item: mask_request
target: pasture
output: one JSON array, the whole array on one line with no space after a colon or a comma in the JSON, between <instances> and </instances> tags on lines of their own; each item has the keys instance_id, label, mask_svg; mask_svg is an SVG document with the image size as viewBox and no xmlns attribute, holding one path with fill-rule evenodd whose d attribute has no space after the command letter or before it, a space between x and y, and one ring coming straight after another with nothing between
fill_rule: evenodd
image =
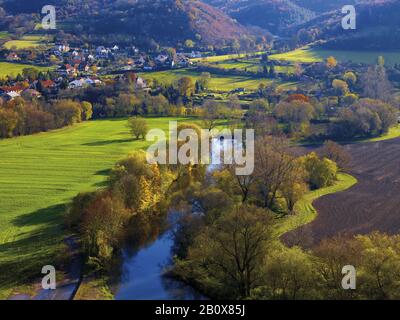
<instances>
[{"instance_id":1,"label":"pasture","mask_svg":"<svg viewBox=\"0 0 400 320\"><path fill-rule=\"evenodd\" d=\"M136 141L132 139L125 119L91 121L51 132L10 139L0 140L0 299L4 299L13 292L13 288L25 284L29 279L40 277L41 266L55 264L55 259L62 251L65 234L62 228L65 206L78 192L91 190L103 186L108 171L118 159L125 156L131 151L145 148L149 143L145 141ZM150 127L167 130L169 120L183 121L183 118L151 118L147 120Z\"/></svg>"},{"instance_id":2,"label":"pasture","mask_svg":"<svg viewBox=\"0 0 400 320\"><path fill-rule=\"evenodd\" d=\"M306 63L319 62L324 61L328 56L333 56L340 62L347 62L349 61L359 63L375 64L379 56L384 56L386 65L393 65L400 62L400 51L355 51L333 50L326 50L317 48L305 47L284 53L271 55L269 58L272 60L277 60L295 62Z\"/></svg>"},{"instance_id":3,"label":"pasture","mask_svg":"<svg viewBox=\"0 0 400 320\"><path fill-rule=\"evenodd\" d=\"M49 40L46 36L36 35L27 35L18 40L12 40L8 41L3 45L5 49L12 50L19 50L33 48L37 48L37 47L45 45L47 40Z\"/></svg>"},{"instance_id":4,"label":"pasture","mask_svg":"<svg viewBox=\"0 0 400 320\"><path fill-rule=\"evenodd\" d=\"M8 76L12 76L14 77L18 75L18 74L22 74L23 69L25 68L29 68L33 67L39 70L44 72L49 70L52 68L48 67L42 67L24 64L14 63L4 62L0 62L0 79Z\"/></svg>"},{"instance_id":5,"label":"pasture","mask_svg":"<svg viewBox=\"0 0 400 320\"><path fill-rule=\"evenodd\" d=\"M0 39L4 39L8 37L8 32L4 31L0 31Z\"/></svg>"},{"instance_id":6,"label":"pasture","mask_svg":"<svg viewBox=\"0 0 400 320\"><path fill-rule=\"evenodd\" d=\"M252 91L257 90L261 84L267 85L272 83L274 81L270 79L259 78L248 76L240 76L222 75L212 74L209 85L209 90L216 92L226 92L231 91L238 88L243 88L247 90ZM156 79L158 82L166 84L172 84L180 78L187 76L192 78L196 81L202 75L189 69L177 69L173 70L154 72L142 73L141 76L148 80ZM293 85L293 83L281 83L282 88L287 88Z\"/></svg>"}]
</instances>

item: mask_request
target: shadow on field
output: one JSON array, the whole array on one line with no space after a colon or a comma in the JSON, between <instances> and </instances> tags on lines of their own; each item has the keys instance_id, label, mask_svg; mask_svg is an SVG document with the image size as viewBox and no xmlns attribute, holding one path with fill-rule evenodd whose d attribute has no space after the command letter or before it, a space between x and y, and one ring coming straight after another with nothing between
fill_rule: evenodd
<instances>
[{"instance_id":1,"label":"shadow on field","mask_svg":"<svg viewBox=\"0 0 400 320\"><path fill-rule=\"evenodd\" d=\"M84 146L104 146L113 144L126 143L136 141L135 139L131 138L130 139L126 139L112 140L107 140L94 142L82 144Z\"/></svg>"},{"instance_id":2,"label":"shadow on field","mask_svg":"<svg viewBox=\"0 0 400 320\"><path fill-rule=\"evenodd\" d=\"M65 210L65 206L66 205L62 204L57 205L42 209L23 215L16 217L12 222L14 225L22 227L22 226L37 225L45 224L49 225L54 224L60 224L60 217Z\"/></svg>"},{"instance_id":3,"label":"shadow on field","mask_svg":"<svg viewBox=\"0 0 400 320\"><path fill-rule=\"evenodd\" d=\"M63 213L65 209L65 205L56 205L29 213L16 218L11 222L16 226L21 227L27 227L27 229L22 229L16 240L7 242L0 244L0 288L12 288L25 283L30 280L40 277L42 267L46 265L57 265L60 260L54 249L63 242L64 234L62 230ZM29 230L29 226L37 226L33 232Z\"/></svg>"},{"instance_id":4,"label":"shadow on field","mask_svg":"<svg viewBox=\"0 0 400 320\"><path fill-rule=\"evenodd\" d=\"M100 182L95 183L94 186L97 187L104 187L108 186L108 178L110 174L111 170L112 169L106 169L95 172L97 173L94 174L98 176L103 176L104 178L104 180Z\"/></svg>"}]
</instances>

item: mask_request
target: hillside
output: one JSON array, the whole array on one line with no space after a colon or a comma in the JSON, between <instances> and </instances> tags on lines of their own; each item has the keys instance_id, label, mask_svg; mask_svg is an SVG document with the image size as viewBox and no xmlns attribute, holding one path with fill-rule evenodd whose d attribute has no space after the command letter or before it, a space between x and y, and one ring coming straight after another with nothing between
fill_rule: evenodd
<instances>
[{"instance_id":1,"label":"hillside","mask_svg":"<svg viewBox=\"0 0 400 320\"><path fill-rule=\"evenodd\" d=\"M353 5L361 2L359 1L361 0L290 0L294 3L302 7L313 11L318 13L322 13L341 9L343 6L348 5Z\"/></svg>"},{"instance_id":2,"label":"hillside","mask_svg":"<svg viewBox=\"0 0 400 320\"><path fill-rule=\"evenodd\" d=\"M244 25L261 27L275 34L279 34L289 26L297 25L305 22L315 17L315 13L310 10L297 5L294 1L284 0L252 0L248 1L244 0L205 0L210 4L219 8L242 24Z\"/></svg>"},{"instance_id":3,"label":"hillside","mask_svg":"<svg viewBox=\"0 0 400 320\"><path fill-rule=\"evenodd\" d=\"M316 18L304 24L291 29L287 33L291 33L302 28L307 30L312 29L319 30L317 40L322 40L326 42L323 46L328 49L345 50L389 50L400 49L400 21L397 16L400 11L400 2L395 0L389 0L375 1L364 1L356 5L357 15L357 30L344 30L341 25L341 20L344 15L338 10L323 14Z\"/></svg>"},{"instance_id":4,"label":"hillside","mask_svg":"<svg viewBox=\"0 0 400 320\"><path fill-rule=\"evenodd\" d=\"M172 44L190 39L205 44L219 44L236 39L248 34L247 30L221 11L211 6L196 0L191 1L183 0L143 0L139 1L133 0L84 0L79 2L67 0L54 0L45 2L55 4L59 7L58 16L67 32L80 36L93 38L100 37L105 38L110 35L127 36L148 42L153 40L162 45ZM27 6L25 1L17 0L5 2L2 6L9 12L15 14L25 12L39 12L43 1L38 1Z\"/></svg>"}]
</instances>

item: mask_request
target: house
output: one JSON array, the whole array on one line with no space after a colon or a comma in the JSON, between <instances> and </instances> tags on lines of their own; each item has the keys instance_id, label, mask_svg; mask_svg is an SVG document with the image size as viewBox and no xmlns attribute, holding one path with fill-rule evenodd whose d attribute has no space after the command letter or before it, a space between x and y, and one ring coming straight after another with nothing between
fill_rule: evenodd
<instances>
[{"instance_id":1,"label":"house","mask_svg":"<svg viewBox=\"0 0 400 320\"><path fill-rule=\"evenodd\" d=\"M58 44L60 45L56 45L57 52L58 51L62 53L65 53L70 51L70 48L68 44L64 45L66 44Z\"/></svg>"},{"instance_id":2,"label":"house","mask_svg":"<svg viewBox=\"0 0 400 320\"><path fill-rule=\"evenodd\" d=\"M159 55L155 58L156 63L163 64L170 58L166 55L163 55L161 54Z\"/></svg>"},{"instance_id":3,"label":"house","mask_svg":"<svg viewBox=\"0 0 400 320\"><path fill-rule=\"evenodd\" d=\"M88 64L84 63L80 63L78 67L78 70L82 72L88 72L90 70L90 66Z\"/></svg>"},{"instance_id":4,"label":"house","mask_svg":"<svg viewBox=\"0 0 400 320\"><path fill-rule=\"evenodd\" d=\"M15 85L13 86L4 86L0 87L0 93L6 94L8 93L15 92L19 94L24 90L24 87L21 85Z\"/></svg>"},{"instance_id":5,"label":"house","mask_svg":"<svg viewBox=\"0 0 400 320\"><path fill-rule=\"evenodd\" d=\"M1 98L7 101L13 100L14 99L18 97L20 97L20 93L19 93L15 91L12 91L4 93L1 95Z\"/></svg>"},{"instance_id":6,"label":"house","mask_svg":"<svg viewBox=\"0 0 400 320\"><path fill-rule=\"evenodd\" d=\"M41 87L44 89L50 89L54 87L55 87L55 82L51 80L44 80L40 82Z\"/></svg>"},{"instance_id":7,"label":"house","mask_svg":"<svg viewBox=\"0 0 400 320\"><path fill-rule=\"evenodd\" d=\"M111 52L111 50L110 49L106 49L104 46L100 46L96 49L96 53L97 57L102 58L107 58Z\"/></svg>"},{"instance_id":8,"label":"house","mask_svg":"<svg viewBox=\"0 0 400 320\"><path fill-rule=\"evenodd\" d=\"M191 58L201 58L202 56L202 54L200 52L196 51L197 52L193 51L192 51L190 55Z\"/></svg>"},{"instance_id":9,"label":"house","mask_svg":"<svg viewBox=\"0 0 400 320\"><path fill-rule=\"evenodd\" d=\"M25 90L21 93L21 97L30 99L35 98L39 98L41 96L40 92L36 91L38 90L31 89L27 89Z\"/></svg>"},{"instance_id":10,"label":"house","mask_svg":"<svg viewBox=\"0 0 400 320\"><path fill-rule=\"evenodd\" d=\"M147 88L147 84L145 80L143 78L139 77L137 77L135 85L136 90L137 89L145 89Z\"/></svg>"},{"instance_id":11,"label":"house","mask_svg":"<svg viewBox=\"0 0 400 320\"><path fill-rule=\"evenodd\" d=\"M68 87L69 89L73 89L82 88L84 86L84 82L81 78L80 80L75 80L69 83Z\"/></svg>"},{"instance_id":12,"label":"house","mask_svg":"<svg viewBox=\"0 0 400 320\"><path fill-rule=\"evenodd\" d=\"M12 52L13 53L8 54L6 58L7 61L19 61L21 60L19 56L16 53Z\"/></svg>"},{"instance_id":13,"label":"house","mask_svg":"<svg viewBox=\"0 0 400 320\"><path fill-rule=\"evenodd\" d=\"M62 66L56 71L59 73L65 75L69 75L76 74L77 69L69 64L66 64Z\"/></svg>"}]
</instances>

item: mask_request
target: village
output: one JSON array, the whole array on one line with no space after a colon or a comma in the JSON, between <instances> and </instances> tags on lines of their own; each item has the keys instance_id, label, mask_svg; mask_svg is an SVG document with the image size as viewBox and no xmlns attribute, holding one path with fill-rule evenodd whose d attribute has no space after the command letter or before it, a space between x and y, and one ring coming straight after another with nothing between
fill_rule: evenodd
<instances>
[{"instance_id":1,"label":"village","mask_svg":"<svg viewBox=\"0 0 400 320\"><path fill-rule=\"evenodd\" d=\"M169 70L189 67L192 63L190 59L203 57L201 53L194 51L187 53L181 52L177 53L173 50L165 50L152 54L142 52L136 47L120 48L117 44L112 47L99 46L93 49L73 47L65 43L59 43L44 51L32 49L18 50L0 50L0 61L24 65L33 65L24 69L22 73L14 77L9 76L5 79L0 79L0 98L6 101L12 100L20 96L30 99L40 97L44 95L55 98L61 89L79 89L91 86L102 86L105 79L120 76L129 72L138 73ZM148 85L142 77L135 77L135 88L148 91ZM33 66L48 69L46 72L36 70Z\"/></svg>"}]
</instances>

